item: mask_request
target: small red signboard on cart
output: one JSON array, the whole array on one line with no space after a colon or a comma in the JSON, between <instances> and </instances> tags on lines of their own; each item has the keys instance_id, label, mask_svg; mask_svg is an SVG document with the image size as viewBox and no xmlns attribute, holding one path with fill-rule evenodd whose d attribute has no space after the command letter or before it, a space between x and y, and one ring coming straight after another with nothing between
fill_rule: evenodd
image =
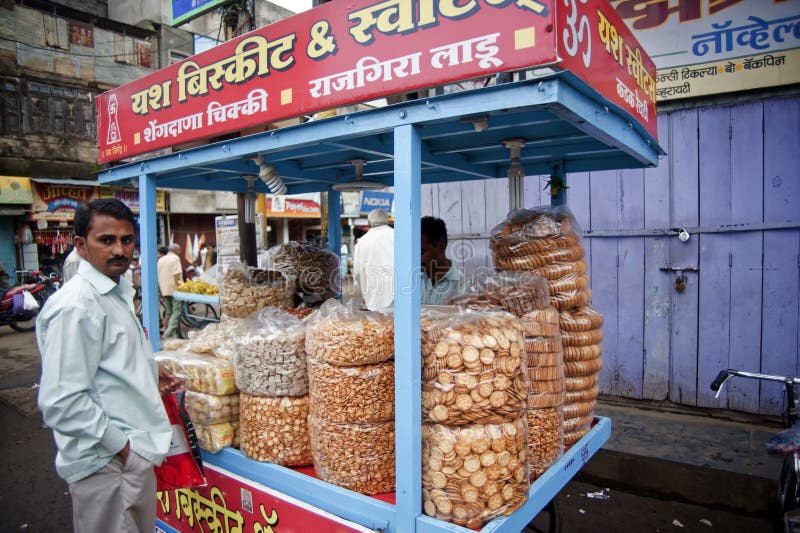
<instances>
[{"instance_id":1,"label":"small red signboard on cart","mask_svg":"<svg viewBox=\"0 0 800 533\"><path fill-rule=\"evenodd\" d=\"M197 489L183 489L158 493L157 518L179 532L243 532L266 533L274 532L289 533L321 532L342 533L369 532L373 530L345 520L264 486L213 466L206 464L205 471L208 486Z\"/></svg>"},{"instance_id":2,"label":"small red signboard on cart","mask_svg":"<svg viewBox=\"0 0 800 533\"><path fill-rule=\"evenodd\" d=\"M654 100L649 101L656 69L607 2L596 0L353 0L329 3L249 33L97 97L99 163L108 162L186 142L233 132L291 117L404 92L536 66L549 65L571 69L639 120L654 137L656 133ZM645 97L647 105L640 108L637 96ZM606 68L613 64L619 74Z\"/></svg>"}]
</instances>

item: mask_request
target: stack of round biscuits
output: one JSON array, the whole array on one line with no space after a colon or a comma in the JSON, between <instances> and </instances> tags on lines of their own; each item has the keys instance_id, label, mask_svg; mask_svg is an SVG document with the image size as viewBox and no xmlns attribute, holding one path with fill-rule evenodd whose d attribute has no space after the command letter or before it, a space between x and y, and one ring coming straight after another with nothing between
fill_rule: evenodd
<instances>
[{"instance_id":1,"label":"stack of round biscuits","mask_svg":"<svg viewBox=\"0 0 800 533\"><path fill-rule=\"evenodd\" d=\"M240 448L243 454L258 461L268 461L285 466L305 466L312 464L312 456L308 425L309 399L308 395L296 397L271 397L253 396L241 391L240 396Z\"/></svg>"},{"instance_id":2,"label":"stack of round biscuits","mask_svg":"<svg viewBox=\"0 0 800 533\"><path fill-rule=\"evenodd\" d=\"M603 316L588 305L584 307L561 311L560 318L566 375L566 397L564 409L565 443L570 444L576 442L589 431L598 394L599 373L602 367L602 332Z\"/></svg>"},{"instance_id":3,"label":"stack of round biscuits","mask_svg":"<svg viewBox=\"0 0 800 533\"><path fill-rule=\"evenodd\" d=\"M438 424L423 424L423 474L423 510L427 515L473 529L478 529L491 518L503 514L510 514L525 502L528 489L526 426L524 417L500 424L478 424L459 426L449 426Z\"/></svg>"},{"instance_id":4,"label":"stack of round biscuits","mask_svg":"<svg viewBox=\"0 0 800 533\"><path fill-rule=\"evenodd\" d=\"M490 245L495 265L498 269L516 271L524 270L533 272L548 280L551 304L560 310L585 305L590 301L591 295L584 257L584 250L576 233L574 220L568 212L543 209L512 211L504 222L493 229Z\"/></svg>"},{"instance_id":5,"label":"stack of round biscuits","mask_svg":"<svg viewBox=\"0 0 800 533\"><path fill-rule=\"evenodd\" d=\"M528 393L527 366L523 332L519 319L506 312L437 307L423 310L422 335L423 478L424 510L425 514L477 529L496 516L511 513L525 501L529 485L528 478L527 422L524 413Z\"/></svg>"},{"instance_id":6,"label":"stack of round biscuits","mask_svg":"<svg viewBox=\"0 0 800 533\"><path fill-rule=\"evenodd\" d=\"M528 357L529 391L527 403L527 415L529 428L528 439L530 451L530 478L532 482L542 475L562 454L564 445L563 410L565 395L564 365L558 312L554 307L550 306L543 309L532 311L522 316L521 320L525 334L526 350Z\"/></svg>"},{"instance_id":7,"label":"stack of round biscuits","mask_svg":"<svg viewBox=\"0 0 800 533\"><path fill-rule=\"evenodd\" d=\"M320 479L365 494L385 493L394 490L395 477L394 418L394 368L393 321L385 316L374 312L354 310L335 300L327 300L307 321L306 350L308 354L310 411L309 424L314 466Z\"/></svg>"}]
</instances>

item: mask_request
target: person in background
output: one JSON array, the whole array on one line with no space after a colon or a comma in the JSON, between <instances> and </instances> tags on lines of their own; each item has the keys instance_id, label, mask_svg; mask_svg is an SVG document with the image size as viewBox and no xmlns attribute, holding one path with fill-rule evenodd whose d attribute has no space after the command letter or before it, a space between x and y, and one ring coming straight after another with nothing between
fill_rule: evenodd
<instances>
[{"instance_id":1,"label":"person in background","mask_svg":"<svg viewBox=\"0 0 800 533\"><path fill-rule=\"evenodd\" d=\"M388 225L389 221L388 213L381 209L373 209L368 215L368 221L370 228L364 236L359 239L354 255L353 264L354 275L360 287L366 308L373 311L387 308L393 304L394 294L394 230Z\"/></svg>"},{"instance_id":2,"label":"person in background","mask_svg":"<svg viewBox=\"0 0 800 533\"><path fill-rule=\"evenodd\" d=\"M175 243L168 245L168 253L159 259L157 265L157 269L158 285L165 302L167 326L164 332L164 338L179 338L179 333L178 328L182 305L180 301L174 299L173 294L183 282L182 275L183 272L180 258L181 246Z\"/></svg>"},{"instance_id":3,"label":"person in background","mask_svg":"<svg viewBox=\"0 0 800 533\"><path fill-rule=\"evenodd\" d=\"M216 247L215 243L207 243L205 246L205 252L202 263L202 268L203 272L207 271L216 264L217 260L217 256Z\"/></svg>"},{"instance_id":4,"label":"person in background","mask_svg":"<svg viewBox=\"0 0 800 533\"><path fill-rule=\"evenodd\" d=\"M421 220L421 257L422 275L421 304L440 305L447 304L450 300L464 285L464 274L446 257L447 237L446 223L441 219L425 215Z\"/></svg>"},{"instance_id":5,"label":"person in background","mask_svg":"<svg viewBox=\"0 0 800 533\"><path fill-rule=\"evenodd\" d=\"M0 299L9 291L10 286L9 278L10 279L9 275L4 266L2 262L0 262Z\"/></svg>"},{"instance_id":6,"label":"person in background","mask_svg":"<svg viewBox=\"0 0 800 533\"><path fill-rule=\"evenodd\" d=\"M173 431L159 395L176 389L181 383L169 370L157 368L150 343L133 312L133 287L121 277L130 263L134 245L135 217L124 204L114 199L99 199L78 208L75 215L75 244L82 258L75 277L46 301L37 319L36 337L42 360L38 404L45 422L53 431L57 448L56 467L58 474L68 482L72 501L73 529L76 533L135 532L152 532L156 513L156 481L154 466L161 464L170 447Z\"/></svg>"},{"instance_id":7,"label":"person in background","mask_svg":"<svg viewBox=\"0 0 800 533\"><path fill-rule=\"evenodd\" d=\"M79 265L81 261L81 258L76 247L74 245L72 249L65 259L62 270L62 284L65 283L75 276Z\"/></svg>"},{"instance_id":8,"label":"person in background","mask_svg":"<svg viewBox=\"0 0 800 533\"><path fill-rule=\"evenodd\" d=\"M157 259L159 260L166 255L169 251L167 246L159 246L157 249Z\"/></svg>"}]
</instances>

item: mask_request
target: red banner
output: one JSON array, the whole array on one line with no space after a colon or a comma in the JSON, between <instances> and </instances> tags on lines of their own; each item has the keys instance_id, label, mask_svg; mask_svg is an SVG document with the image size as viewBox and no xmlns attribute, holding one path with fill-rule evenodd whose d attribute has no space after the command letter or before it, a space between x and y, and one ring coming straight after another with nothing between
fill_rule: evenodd
<instances>
[{"instance_id":1,"label":"red banner","mask_svg":"<svg viewBox=\"0 0 800 533\"><path fill-rule=\"evenodd\" d=\"M559 2L557 10L558 48L561 59L559 66L574 73L605 97L632 115L657 140L656 91L656 67L649 57L611 5L606 0L564 0Z\"/></svg>"},{"instance_id":2,"label":"red banner","mask_svg":"<svg viewBox=\"0 0 800 533\"><path fill-rule=\"evenodd\" d=\"M238 478L231 474L206 464L205 471L208 486L200 489L184 489L158 493L157 514L159 519L180 532L234 531L263 532L279 531L283 533L323 532L346 533L372 531L253 482Z\"/></svg>"},{"instance_id":3,"label":"red banner","mask_svg":"<svg viewBox=\"0 0 800 533\"><path fill-rule=\"evenodd\" d=\"M355 0L326 4L252 32L97 97L99 162L107 162L200 138L216 136L297 115L373 99L393 94L535 65L555 63L555 48L550 0Z\"/></svg>"}]
</instances>

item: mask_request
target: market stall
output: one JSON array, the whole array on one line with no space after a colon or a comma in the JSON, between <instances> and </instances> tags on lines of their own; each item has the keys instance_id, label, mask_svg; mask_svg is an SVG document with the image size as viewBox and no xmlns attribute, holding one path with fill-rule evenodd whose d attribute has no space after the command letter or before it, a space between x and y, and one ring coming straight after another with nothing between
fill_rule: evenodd
<instances>
[{"instance_id":1,"label":"market stall","mask_svg":"<svg viewBox=\"0 0 800 533\"><path fill-rule=\"evenodd\" d=\"M340 253L340 194L330 187L356 179L351 160L364 159L364 178L394 187L395 215L394 398L395 493L367 496L318 479L312 468L292 468L253 461L234 448L205 454L209 488L161 494L159 527L165 531L194 529L269 531L279 520L282 528L348 531L467 531L462 527L423 514L420 297L420 190L423 183L514 177L517 183L522 176L656 165L661 151L656 141L654 67L607 2L570 2L568 7L540 2L444 2L414 11L412 2L351 2L344 11L337 1L269 26L98 98L99 132L115 133L114 142L101 142L100 160L107 161L186 140L270 121L292 113L314 111L398 92L513 70L515 82L423 99L229 140L101 171L100 183L140 181L144 320L149 331L158 331L155 264L155 187L271 192L279 179L289 194L328 191L329 249ZM515 511L485 524L483 531L520 531L609 438L611 421L597 417L592 429L531 485L526 501ZM259 63L269 57L273 70L263 64L266 78L254 77ZM244 179L259 174L265 161L271 167L266 180ZM193 95L206 95L213 88L213 101L192 99ZM227 74L242 64L242 80ZM186 83L198 71L202 77ZM150 336L156 350L160 340Z\"/></svg>"}]
</instances>

